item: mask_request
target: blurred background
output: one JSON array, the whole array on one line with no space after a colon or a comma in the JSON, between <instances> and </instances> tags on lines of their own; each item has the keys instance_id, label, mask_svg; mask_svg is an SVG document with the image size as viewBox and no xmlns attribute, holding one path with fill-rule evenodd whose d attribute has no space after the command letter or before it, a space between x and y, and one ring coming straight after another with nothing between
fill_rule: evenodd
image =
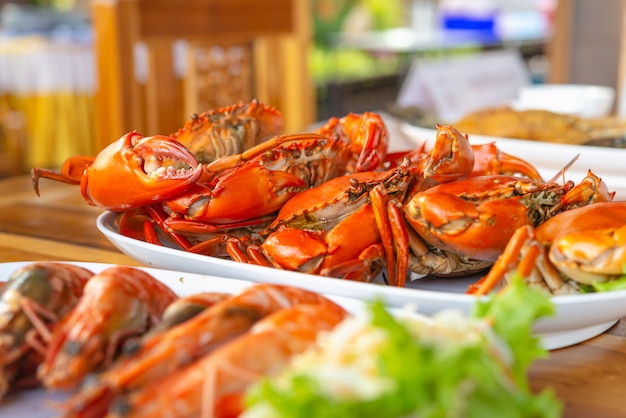
<instances>
[{"instance_id":1,"label":"blurred background","mask_svg":"<svg viewBox=\"0 0 626 418\"><path fill-rule=\"evenodd\" d=\"M312 109L299 123L321 121L333 116L343 116L349 112L384 111L399 117L410 117L423 110L402 108L397 99L415 63L443 61L461 57L474 57L495 51L509 51L520 57L530 84L575 83L609 86L620 92L624 7L623 0L605 0L601 2L574 0L309 0L301 24L308 36L306 48L307 72L305 79L310 82ZM56 168L71 154L95 155L102 145L97 139L94 99L98 94L98 60L93 2L86 0L0 0L0 153L7 155L1 162L0 176L29 171L32 166ZM132 74L141 79L140 64ZM141 132L147 135L172 132ZM618 112L619 100L612 112ZM302 101L310 100L304 93ZM184 26L186 22L172 22ZM125 132L120 132L109 143Z\"/></svg>"}]
</instances>

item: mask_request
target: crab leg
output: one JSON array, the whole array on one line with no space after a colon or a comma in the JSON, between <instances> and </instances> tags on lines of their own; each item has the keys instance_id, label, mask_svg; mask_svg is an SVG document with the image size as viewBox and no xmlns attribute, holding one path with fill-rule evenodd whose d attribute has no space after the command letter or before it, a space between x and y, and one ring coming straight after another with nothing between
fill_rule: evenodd
<instances>
[{"instance_id":1,"label":"crab leg","mask_svg":"<svg viewBox=\"0 0 626 418\"><path fill-rule=\"evenodd\" d=\"M529 163L517 157L503 152L496 147L495 143L487 143L489 144L472 145L474 157L474 165L471 176L475 176L499 174L520 174L531 179L539 181L543 181L542 177L535 167Z\"/></svg>"},{"instance_id":2,"label":"crab leg","mask_svg":"<svg viewBox=\"0 0 626 418\"><path fill-rule=\"evenodd\" d=\"M483 278L469 287L466 293L478 296L486 294L495 289L503 280L507 280L509 275L515 271L532 287L538 287L550 294L560 294L576 292L575 286L566 283L549 259L545 248L536 238L534 228L526 225L517 229L503 253L494 264L489 273Z\"/></svg>"},{"instance_id":3,"label":"crab leg","mask_svg":"<svg viewBox=\"0 0 626 418\"><path fill-rule=\"evenodd\" d=\"M478 296L487 294L497 286L504 278L507 273L511 271L518 262L518 257L522 248L530 238L532 231L530 227L526 226L522 226L516 230L501 256L495 262L488 274L479 281L471 285L467 292Z\"/></svg>"},{"instance_id":4,"label":"crab leg","mask_svg":"<svg viewBox=\"0 0 626 418\"><path fill-rule=\"evenodd\" d=\"M373 188L370 192L370 197L374 210L375 217L381 239L385 253L386 265L389 276L390 284L394 286L404 287L408 270L408 254L409 250L408 246L409 238L402 211L401 206L396 200L389 200L386 190L380 185Z\"/></svg>"},{"instance_id":5,"label":"crab leg","mask_svg":"<svg viewBox=\"0 0 626 418\"><path fill-rule=\"evenodd\" d=\"M34 167L31 171L34 190L38 196L40 195L38 185L40 178L45 178L70 184L76 185L80 184L85 170L92 164L96 157L88 156L74 156L67 159L63 164L60 172L42 168Z\"/></svg>"}]
</instances>

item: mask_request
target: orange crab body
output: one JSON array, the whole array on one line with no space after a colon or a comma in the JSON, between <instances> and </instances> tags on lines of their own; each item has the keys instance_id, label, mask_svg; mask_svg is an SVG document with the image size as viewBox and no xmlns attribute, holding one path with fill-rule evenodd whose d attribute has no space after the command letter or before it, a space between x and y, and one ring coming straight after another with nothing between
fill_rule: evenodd
<instances>
[{"instance_id":1,"label":"orange crab body","mask_svg":"<svg viewBox=\"0 0 626 418\"><path fill-rule=\"evenodd\" d=\"M283 122L282 114L273 107L265 105L256 100L249 102L240 102L233 105L207 111L199 114L195 114L186 122L184 126L170 136L181 143L194 154L199 162L208 163L225 156L238 154L264 141L281 133Z\"/></svg>"},{"instance_id":2,"label":"orange crab body","mask_svg":"<svg viewBox=\"0 0 626 418\"><path fill-rule=\"evenodd\" d=\"M391 283L403 283L406 275L406 263L400 263L399 268L394 268L398 263L387 258L392 254L400 253L406 256L406 237L402 237L403 222L397 222L398 216L388 218L388 211L400 212L397 206L388 207L386 200L373 197L380 193L401 199L411 181L410 172L406 165L386 172L366 172L333 178L290 199L282 208L273 222L262 233L266 238L259 247L249 246L245 251L241 251L241 245L231 246L231 258L244 262L256 262L290 270L360 281L372 281L387 262Z\"/></svg>"},{"instance_id":3,"label":"orange crab body","mask_svg":"<svg viewBox=\"0 0 626 418\"><path fill-rule=\"evenodd\" d=\"M580 292L580 285L606 282L624 275L626 264L626 202L611 202L594 203L587 206L562 212L535 228L528 226L519 228L487 276L471 286L467 293L480 295L485 294L507 281L513 272L517 272L524 277L529 285L553 294L567 294Z\"/></svg>"},{"instance_id":4,"label":"orange crab body","mask_svg":"<svg viewBox=\"0 0 626 418\"><path fill-rule=\"evenodd\" d=\"M562 213L536 228L536 237L539 242L551 244L549 255L551 262L564 274L579 282L589 284L594 281L604 282L624 274L626 266L626 202L602 202Z\"/></svg>"},{"instance_id":5,"label":"orange crab body","mask_svg":"<svg viewBox=\"0 0 626 418\"><path fill-rule=\"evenodd\" d=\"M394 169L384 172L379 171L358 173L332 179L289 200L281 209L276 219L267 229L270 233L259 249L274 267L358 280L371 280L376 276L382 264L386 266L390 283L403 287L406 278L409 256L409 237L402 210L402 203L407 194L426 189L439 182L452 181L469 176L473 166L473 160L471 148L466 138L453 128L440 126L434 146L428 157L418 156L412 161L408 158ZM249 262L250 257L239 251L234 251L233 259Z\"/></svg>"},{"instance_id":6,"label":"orange crab body","mask_svg":"<svg viewBox=\"0 0 626 418\"><path fill-rule=\"evenodd\" d=\"M205 187L195 187L165 203L166 207L175 214L167 223L167 228L178 233L199 233L223 229L229 229L276 212L293 197L309 188L317 186L330 179L361 169L360 159L366 159L368 168L371 164L381 164L387 149L387 130L380 117L372 113L361 115L351 114L345 118L331 121L314 133L308 133L276 136L240 153L224 157L204 165L198 183Z\"/></svg>"},{"instance_id":7,"label":"orange crab body","mask_svg":"<svg viewBox=\"0 0 626 418\"><path fill-rule=\"evenodd\" d=\"M353 171L368 171L375 170L381 166L386 157L388 148L388 133L385 125L381 117L377 113L369 112L365 112L361 114L350 113L342 118L333 117L323 126L319 128L316 132L324 135L331 135L335 134L350 139L352 150L357 157Z\"/></svg>"},{"instance_id":8,"label":"orange crab body","mask_svg":"<svg viewBox=\"0 0 626 418\"><path fill-rule=\"evenodd\" d=\"M419 235L432 246L479 260L495 261L505 248L516 229L524 225L537 226L557 213L573 208L587 205L593 202L611 200L613 194L606 192L606 185L591 172L579 185L548 183L511 176L478 176L436 186L415 194L403 207L408 222Z\"/></svg>"},{"instance_id":9,"label":"orange crab body","mask_svg":"<svg viewBox=\"0 0 626 418\"><path fill-rule=\"evenodd\" d=\"M272 263L284 268L317 274L332 275L332 269L341 264L352 261L355 265L361 264L359 257L372 246L380 244L380 237L375 220L373 209L368 199L367 191L361 190L351 195L351 186L358 182L380 182L389 174L384 172L368 172L350 176L338 177L328 181L293 198L282 208L274 222L267 229L274 230L261 245L261 249ZM366 281L373 279L382 266L379 266L373 277L366 277Z\"/></svg>"},{"instance_id":10,"label":"orange crab body","mask_svg":"<svg viewBox=\"0 0 626 418\"><path fill-rule=\"evenodd\" d=\"M475 259L494 261L501 253L515 230L520 226L534 223L529 214L529 206L533 199L538 200L539 196L548 197L553 205L567 192L560 186L552 184L543 184L510 176L480 176L436 186L416 194L407 203L404 208L407 221L422 238L435 247L462 254Z\"/></svg>"},{"instance_id":11,"label":"orange crab body","mask_svg":"<svg viewBox=\"0 0 626 418\"><path fill-rule=\"evenodd\" d=\"M265 142L243 154L219 160L204 167L204 173L200 181L207 185L195 187L165 203L167 208L190 222L186 224L178 222L170 227L180 232L192 232L206 229L203 224L229 224L246 221L276 212L291 198L308 189L345 173L353 156L349 143L336 136L329 137L313 133L281 136Z\"/></svg>"},{"instance_id":12,"label":"orange crab body","mask_svg":"<svg viewBox=\"0 0 626 418\"><path fill-rule=\"evenodd\" d=\"M326 232L283 227L274 232L262 243L260 247L265 256L280 268L335 277L352 278L357 277L361 281L369 281L376 277L382 266L384 253L380 243L380 238L371 206L365 205L352 214L348 216L340 223Z\"/></svg>"}]
</instances>

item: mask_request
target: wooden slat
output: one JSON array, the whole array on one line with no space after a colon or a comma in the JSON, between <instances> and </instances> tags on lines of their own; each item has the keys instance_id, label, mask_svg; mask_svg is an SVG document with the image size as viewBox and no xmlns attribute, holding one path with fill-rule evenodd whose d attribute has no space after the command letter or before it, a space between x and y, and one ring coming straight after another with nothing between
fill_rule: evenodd
<instances>
[{"instance_id":1,"label":"wooden slat","mask_svg":"<svg viewBox=\"0 0 626 418\"><path fill-rule=\"evenodd\" d=\"M621 17L622 24L620 32L620 38L621 40L619 53L618 76L617 88L616 95L618 116L622 118L626 117L626 2L622 2Z\"/></svg>"},{"instance_id":2,"label":"wooden slat","mask_svg":"<svg viewBox=\"0 0 626 418\"><path fill-rule=\"evenodd\" d=\"M570 78L572 34L572 29L573 7L572 0L559 0L555 11L554 22L554 31L546 47L547 56L549 61L549 68L547 78L550 83L566 83Z\"/></svg>"},{"instance_id":3,"label":"wooden slat","mask_svg":"<svg viewBox=\"0 0 626 418\"><path fill-rule=\"evenodd\" d=\"M142 37L169 38L175 37L188 38L204 38L214 35L247 38L290 32L293 28L292 15L292 2L288 0L233 0L229 1L219 0L186 0L182 2L167 0L152 0L139 2L139 9L141 16L140 32Z\"/></svg>"},{"instance_id":4,"label":"wooden slat","mask_svg":"<svg viewBox=\"0 0 626 418\"><path fill-rule=\"evenodd\" d=\"M290 77L287 81L289 88L298 88L299 98L292 95L287 96L285 100L286 109L293 110L286 125L294 133L310 126L312 122L317 120L315 88L309 69L308 51L313 45L313 37L311 1L295 1L292 18L295 23L295 29L293 37L289 39L286 53L287 57L298 57L289 61L289 65L293 66L289 70ZM299 52L303 47L306 53Z\"/></svg>"},{"instance_id":5,"label":"wooden slat","mask_svg":"<svg viewBox=\"0 0 626 418\"><path fill-rule=\"evenodd\" d=\"M133 265L140 265L137 261L123 254L97 229L96 220L102 209L88 205L83 198L79 187L44 179L39 183L41 196L35 194L30 176L17 176L0 181L0 262L39 260L61 260L99 262Z\"/></svg>"},{"instance_id":6,"label":"wooden slat","mask_svg":"<svg viewBox=\"0 0 626 418\"><path fill-rule=\"evenodd\" d=\"M186 116L183 111L183 91L174 69L174 61L171 42L152 42L147 43L147 65L146 98L145 106L146 112L146 127L142 134L148 136L161 134L166 135L177 131L184 123Z\"/></svg>"},{"instance_id":7,"label":"wooden slat","mask_svg":"<svg viewBox=\"0 0 626 418\"><path fill-rule=\"evenodd\" d=\"M95 37L95 45L98 74L97 92L94 106L96 114L95 120L97 149L102 149L128 131L142 128L142 116L141 87L135 82L134 48L139 37L138 27L134 24L138 19L136 1L124 1L92 0L92 14ZM119 103L124 103L123 108Z\"/></svg>"},{"instance_id":8,"label":"wooden slat","mask_svg":"<svg viewBox=\"0 0 626 418\"><path fill-rule=\"evenodd\" d=\"M248 101L256 97L253 92L253 75L251 69L251 46L247 43L241 44L196 42L192 42L187 49L186 58L187 69L184 78L184 92L185 114L200 113L204 111L230 105L239 101Z\"/></svg>"},{"instance_id":9,"label":"wooden slat","mask_svg":"<svg viewBox=\"0 0 626 418\"><path fill-rule=\"evenodd\" d=\"M114 250L105 250L63 243L53 240L47 240L39 238L32 238L11 234L0 233L0 241L6 243L0 246L0 262L16 261L20 261L25 249L33 260L43 259L50 260L94 262L104 262L114 264L119 264L137 266L141 266L142 264L127 256ZM20 255L19 260L16 254Z\"/></svg>"},{"instance_id":10,"label":"wooden slat","mask_svg":"<svg viewBox=\"0 0 626 418\"><path fill-rule=\"evenodd\" d=\"M626 417L626 404L615 400L623 398L623 392L622 383L626 377L626 342L623 334L619 336L606 334L581 344L551 352L548 359L538 361L531 366L529 375L533 391L539 391L548 388L564 403L563 417L567 418L608 417Z\"/></svg>"},{"instance_id":11,"label":"wooden slat","mask_svg":"<svg viewBox=\"0 0 626 418\"><path fill-rule=\"evenodd\" d=\"M0 102L0 177L17 175L26 173L28 171L25 166L25 154L27 142L27 136L25 118L23 114L17 111L11 110L4 106Z\"/></svg>"}]
</instances>

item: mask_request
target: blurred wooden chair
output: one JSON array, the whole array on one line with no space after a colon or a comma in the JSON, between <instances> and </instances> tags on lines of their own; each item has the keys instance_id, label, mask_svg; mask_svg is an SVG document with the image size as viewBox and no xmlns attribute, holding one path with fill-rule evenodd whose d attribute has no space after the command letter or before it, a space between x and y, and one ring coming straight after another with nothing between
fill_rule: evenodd
<instances>
[{"instance_id":1,"label":"blurred wooden chair","mask_svg":"<svg viewBox=\"0 0 626 418\"><path fill-rule=\"evenodd\" d=\"M18 111L12 110L0 104L0 177L6 177L23 174L27 172L25 165L25 150L27 139L25 119L23 114Z\"/></svg>"},{"instance_id":2,"label":"blurred wooden chair","mask_svg":"<svg viewBox=\"0 0 626 418\"><path fill-rule=\"evenodd\" d=\"M299 132L315 121L315 99L313 83L309 75L307 59L311 37L309 2L301 0L92 0L92 7L98 75L98 82L95 105L96 146L101 149L127 132L135 130L144 135L171 134L184 124L191 114L255 98L280 110L284 117L284 133Z\"/></svg>"}]
</instances>

